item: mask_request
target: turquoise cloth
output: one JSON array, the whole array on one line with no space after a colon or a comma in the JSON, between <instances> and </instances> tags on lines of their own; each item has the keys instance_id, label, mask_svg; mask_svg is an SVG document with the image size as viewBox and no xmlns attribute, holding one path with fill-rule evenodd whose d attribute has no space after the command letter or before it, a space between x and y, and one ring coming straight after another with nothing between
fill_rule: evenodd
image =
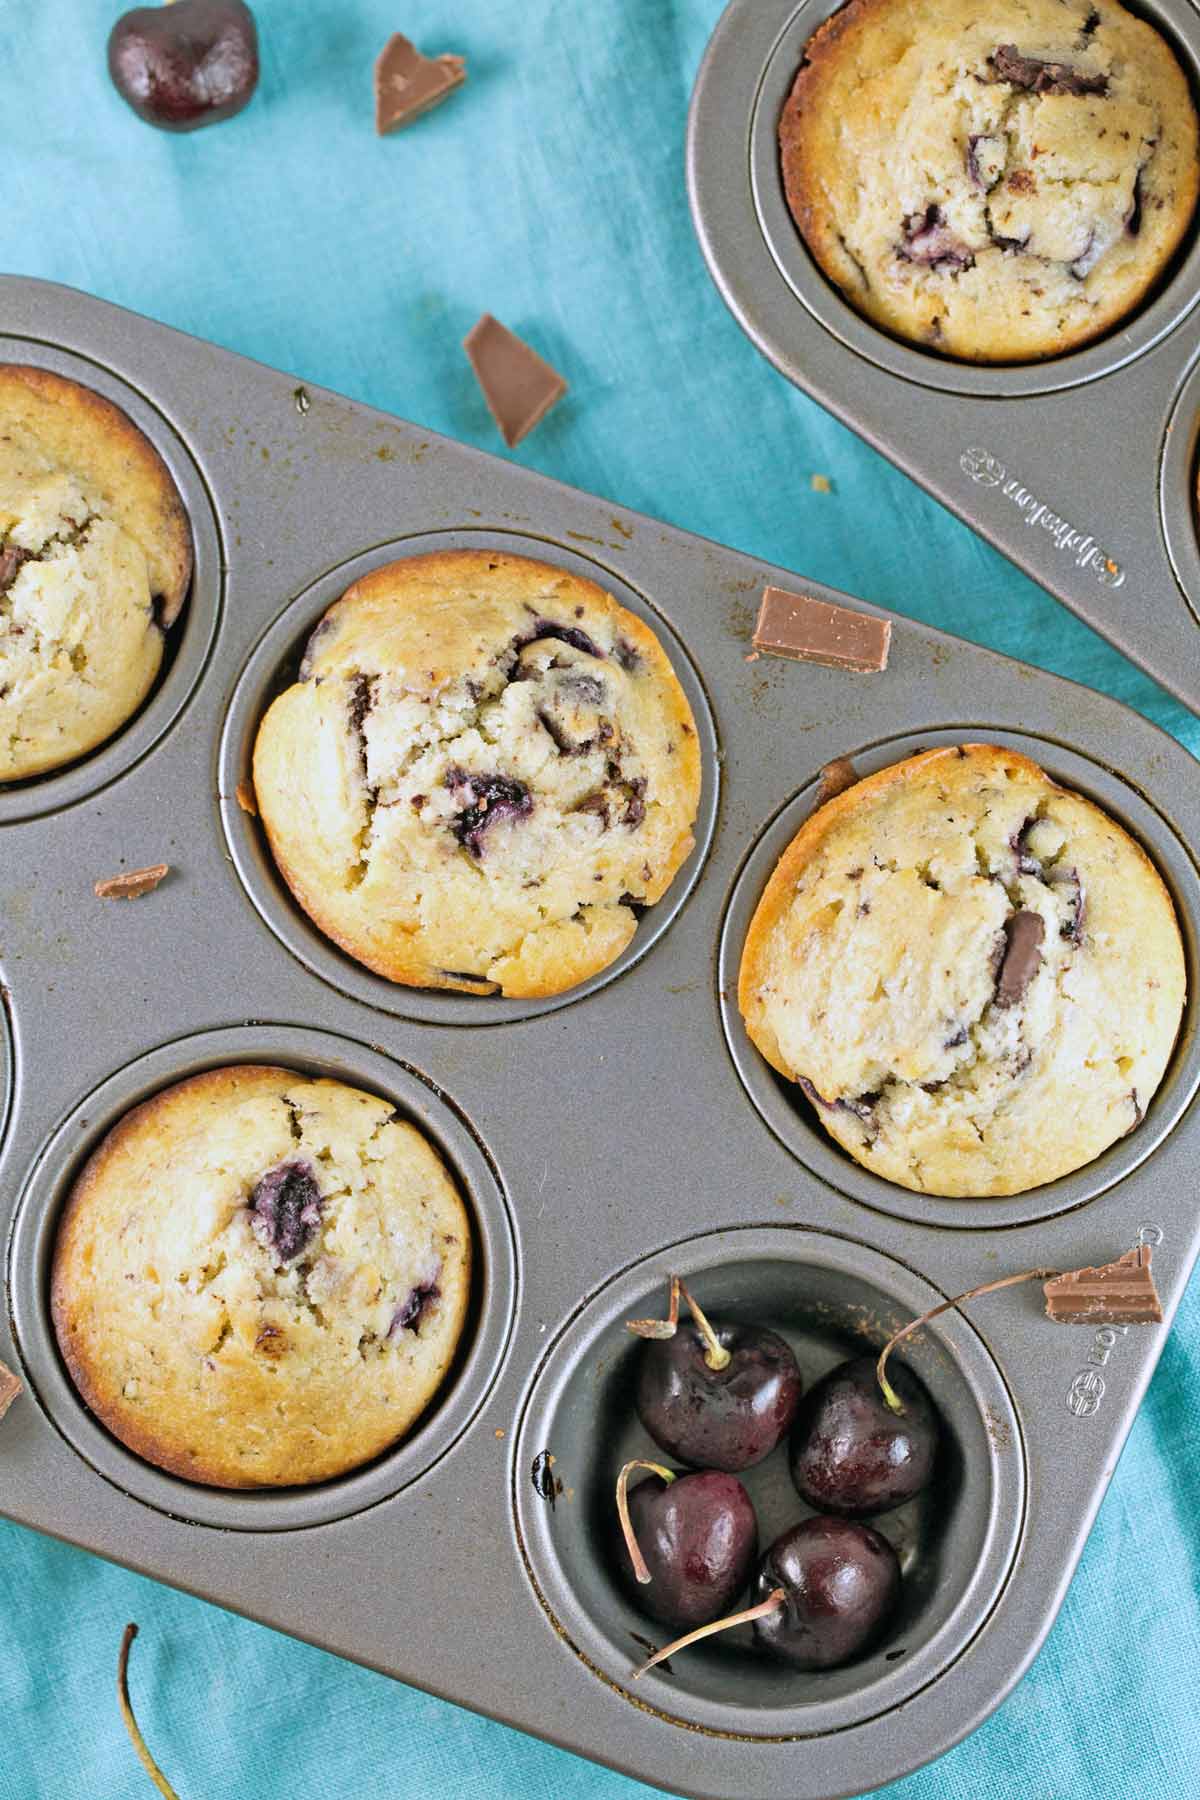
<instances>
[{"instance_id":1,"label":"turquoise cloth","mask_svg":"<svg viewBox=\"0 0 1200 1800\"><path fill-rule=\"evenodd\" d=\"M525 335L570 379L571 393L515 455L547 473L1109 691L1200 749L1200 724L761 361L724 311L693 243L683 185L683 130L690 87L722 0L254 0L264 49L261 91L242 118L189 137L163 136L139 122L108 86L103 47L120 0L1 1L5 143L0 261L9 269L69 283L488 449L501 450L459 343L485 308ZM0 1524L0 1800L143 1800L151 1789L124 1736L113 1698L114 1653L126 1619L141 1623L132 1681L144 1731L186 1800L416 1800L631 1800L647 1788L16 1527ZM1195 1470L1200 1466L1200 1285L1193 1282L1057 1626L1033 1672L996 1716L938 1764L886 1790L889 1800L1159 1800L1200 1794L1200 1538ZM410 130L382 142L372 132L371 60L397 27L430 52L461 51L469 61L468 86Z\"/></svg>"}]
</instances>

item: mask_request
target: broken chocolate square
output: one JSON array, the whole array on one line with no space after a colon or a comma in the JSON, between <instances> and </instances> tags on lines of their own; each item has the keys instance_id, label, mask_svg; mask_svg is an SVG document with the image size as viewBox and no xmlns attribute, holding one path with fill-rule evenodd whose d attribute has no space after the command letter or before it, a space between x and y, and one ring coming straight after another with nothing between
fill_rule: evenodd
<instances>
[{"instance_id":1,"label":"broken chocolate square","mask_svg":"<svg viewBox=\"0 0 1200 1800\"><path fill-rule=\"evenodd\" d=\"M447 53L428 59L402 34L394 34L388 42L375 63L376 130L382 136L413 121L443 100L466 79L465 61L459 56Z\"/></svg>"},{"instance_id":2,"label":"broken chocolate square","mask_svg":"<svg viewBox=\"0 0 1200 1800\"><path fill-rule=\"evenodd\" d=\"M464 346L490 411L509 449L518 445L567 391L567 383L540 355L491 315L485 313L464 340Z\"/></svg>"},{"instance_id":3,"label":"broken chocolate square","mask_svg":"<svg viewBox=\"0 0 1200 1800\"><path fill-rule=\"evenodd\" d=\"M19 1378L2 1362L0 1362L0 1419L2 1419L13 1402L22 1391L23 1385Z\"/></svg>"},{"instance_id":4,"label":"broken chocolate square","mask_svg":"<svg viewBox=\"0 0 1200 1800\"><path fill-rule=\"evenodd\" d=\"M1055 1322L1124 1325L1162 1322L1163 1314L1151 1271L1152 1250L1149 1245L1139 1245L1108 1265L1081 1269L1057 1276L1044 1283L1047 1317Z\"/></svg>"},{"instance_id":5,"label":"broken chocolate square","mask_svg":"<svg viewBox=\"0 0 1200 1800\"><path fill-rule=\"evenodd\" d=\"M753 640L754 649L783 657L861 672L879 672L887 667L892 622L803 595L768 586L764 592Z\"/></svg>"},{"instance_id":6,"label":"broken chocolate square","mask_svg":"<svg viewBox=\"0 0 1200 1800\"><path fill-rule=\"evenodd\" d=\"M169 864L163 863L97 880L94 884L94 892L98 898L138 898L154 890L165 878L169 872Z\"/></svg>"}]
</instances>

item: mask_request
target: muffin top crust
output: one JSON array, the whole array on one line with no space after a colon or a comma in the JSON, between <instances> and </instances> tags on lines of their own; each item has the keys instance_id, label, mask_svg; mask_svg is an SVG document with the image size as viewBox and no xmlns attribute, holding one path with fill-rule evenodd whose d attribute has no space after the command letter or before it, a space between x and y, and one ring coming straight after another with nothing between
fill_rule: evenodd
<instances>
[{"instance_id":1,"label":"muffin top crust","mask_svg":"<svg viewBox=\"0 0 1200 1800\"><path fill-rule=\"evenodd\" d=\"M1058 786L1030 760L1000 747L963 745L923 753L858 783L813 813L781 858L754 915L743 952L738 999L750 1038L774 1068L802 1086L823 1126L861 1165L906 1188L938 1195L982 1197L1022 1192L1080 1168L1140 1123L1165 1071L1179 1028L1185 991L1185 959L1173 905L1158 873L1135 840L1093 803Z\"/></svg>"},{"instance_id":2,"label":"muffin top crust","mask_svg":"<svg viewBox=\"0 0 1200 1800\"><path fill-rule=\"evenodd\" d=\"M783 179L792 215L819 266L855 307L886 330L950 357L983 362L1027 361L1057 355L1097 338L1133 310L1166 269L1192 217L1198 187L1197 121L1186 78L1170 46L1155 29L1111 0L990 0L981 6L935 0L852 0L812 37L779 123Z\"/></svg>"},{"instance_id":3,"label":"muffin top crust","mask_svg":"<svg viewBox=\"0 0 1200 1800\"><path fill-rule=\"evenodd\" d=\"M103 743L138 709L153 684L163 657L163 636L183 607L193 565L190 528L179 494L158 452L125 414L105 398L49 370L0 364L0 782L28 778L72 761Z\"/></svg>"},{"instance_id":4,"label":"muffin top crust","mask_svg":"<svg viewBox=\"0 0 1200 1800\"><path fill-rule=\"evenodd\" d=\"M368 967L398 983L479 993L537 997L560 993L607 966L632 940L640 910L661 898L690 849L700 790L700 759L694 719L671 665L651 628L589 580L545 564L497 552L451 551L397 561L360 579L327 613L313 633L297 681L273 702L259 730L252 763L258 809L278 866L305 910L328 936Z\"/></svg>"}]
</instances>

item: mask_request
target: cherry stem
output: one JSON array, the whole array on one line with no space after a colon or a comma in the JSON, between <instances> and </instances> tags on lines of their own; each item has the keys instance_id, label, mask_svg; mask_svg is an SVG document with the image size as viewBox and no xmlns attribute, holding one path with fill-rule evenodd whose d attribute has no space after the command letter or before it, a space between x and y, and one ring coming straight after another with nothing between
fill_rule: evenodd
<instances>
[{"instance_id":1,"label":"cherry stem","mask_svg":"<svg viewBox=\"0 0 1200 1800\"><path fill-rule=\"evenodd\" d=\"M705 1342L705 1362L712 1371L718 1372L727 1367L732 1360L731 1354L721 1343L709 1321L684 1284L680 1281L679 1285L697 1327Z\"/></svg>"},{"instance_id":2,"label":"cherry stem","mask_svg":"<svg viewBox=\"0 0 1200 1800\"><path fill-rule=\"evenodd\" d=\"M1056 1277L1060 1272L1054 1269L1040 1268L1023 1272L977 1286L936 1306L921 1316L911 1321L894 1334L884 1347L877 1361L876 1374L885 1403L893 1413L902 1416L906 1409L886 1376L885 1368L888 1357L899 1342L939 1316L973 1299L995 1291L1032 1280L1044 1280Z\"/></svg>"},{"instance_id":3,"label":"cherry stem","mask_svg":"<svg viewBox=\"0 0 1200 1800\"><path fill-rule=\"evenodd\" d=\"M677 1328L680 1290L682 1285L679 1276L670 1276L670 1282L668 1318L664 1320L650 1319L638 1319L626 1321L627 1329L637 1335L648 1339L665 1340L674 1337Z\"/></svg>"},{"instance_id":4,"label":"cherry stem","mask_svg":"<svg viewBox=\"0 0 1200 1800\"><path fill-rule=\"evenodd\" d=\"M122 1719L139 1758L155 1786L166 1800L180 1800L176 1791L169 1783L149 1751L133 1713L128 1690L128 1662L131 1645L138 1632L137 1624L131 1622L126 1625L120 1646L117 1677L118 1698Z\"/></svg>"},{"instance_id":5,"label":"cherry stem","mask_svg":"<svg viewBox=\"0 0 1200 1800\"><path fill-rule=\"evenodd\" d=\"M628 1330L646 1339L665 1340L672 1338L677 1331L680 1294L684 1297L697 1328L705 1343L705 1362L712 1371L718 1372L727 1367L732 1360L731 1354L722 1344L706 1316L680 1278L673 1275L670 1279L669 1309L667 1320L639 1319L626 1321Z\"/></svg>"},{"instance_id":6,"label":"cherry stem","mask_svg":"<svg viewBox=\"0 0 1200 1800\"><path fill-rule=\"evenodd\" d=\"M653 1667L685 1648L709 1636L742 1624L750 1623L775 1611L787 1600L786 1590L778 1586L762 1602L750 1608L699 1627L656 1652L633 1671L632 1679L637 1680Z\"/></svg>"},{"instance_id":7,"label":"cherry stem","mask_svg":"<svg viewBox=\"0 0 1200 1800\"><path fill-rule=\"evenodd\" d=\"M669 1486L676 1478L674 1472L656 1463L640 1459L635 1459L626 1463L620 1471L616 1486L616 1504L623 1535L638 1584L648 1584L652 1579L634 1532L628 1509L628 1481L632 1472L639 1469L645 1469L659 1476Z\"/></svg>"}]
</instances>

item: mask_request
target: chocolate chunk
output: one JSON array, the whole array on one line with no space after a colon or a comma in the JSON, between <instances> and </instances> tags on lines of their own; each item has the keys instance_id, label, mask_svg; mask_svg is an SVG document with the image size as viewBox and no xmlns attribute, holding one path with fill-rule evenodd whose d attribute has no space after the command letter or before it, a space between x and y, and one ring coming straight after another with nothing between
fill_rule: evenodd
<instances>
[{"instance_id":1,"label":"chocolate chunk","mask_svg":"<svg viewBox=\"0 0 1200 1800\"><path fill-rule=\"evenodd\" d=\"M798 1085L813 1104L827 1110L834 1110L838 1103L834 1101L826 1101L814 1084L810 1079L804 1076L798 1076Z\"/></svg>"},{"instance_id":2,"label":"chocolate chunk","mask_svg":"<svg viewBox=\"0 0 1200 1800\"><path fill-rule=\"evenodd\" d=\"M384 135L410 123L443 100L466 79L464 58L450 53L427 59L403 34L394 34L375 62L375 112L377 134Z\"/></svg>"},{"instance_id":3,"label":"chocolate chunk","mask_svg":"<svg viewBox=\"0 0 1200 1800\"><path fill-rule=\"evenodd\" d=\"M464 346L488 407L508 447L517 446L567 391L567 383L541 356L491 315L485 313L464 340Z\"/></svg>"},{"instance_id":4,"label":"chocolate chunk","mask_svg":"<svg viewBox=\"0 0 1200 1800\"><path fill-rule=\"evenodd\" d=\"M459 842L476 857L482 856L484 834L490 825L503 818L526 818L533 810L533 799L529 790L521 781L501 776L469 776L459 769L448 772L446 783L461 808L452 828Z\"/></svg>"},{"instance_id":5,"label":"chocolate chunk","mask_svg":"<svg viewBox=\"0 0 1200 1800\"><path fill-rule=\"evenodd\" d=\"M1086 897L1076 869L1071 867L1060 871L1054 869L1049 878L1051 886L1063 896L1068 909L1067 915L1060 927L1060 937L1078 946L1083 941L1086 906Z\"/></svg>"},{"instance_id":6,"label":"chocolate chunk","mask_svg":"<svg viewBox=\"0 0 1200 1800\"><path fill-rule=\"evenodd\" d=\"M13 544L5 543L0 550L0 596L8 591L25 561L33 559L30 553Z\"/></svg>"},{"instance_id":7,"label":"chocolate chunk","mask_svg":"<svg viewBox=\"0 0 1200 1800\"><path fill-rule=\"evenodd\" d=\"M1000 45L988 60L998 79L1015 87L1038 94L1075 95L1106 95L1108 90L1108 76L1102 73L1091 75L1085 74L1070 63L1038 58L1020 53L1013 44Z\"/></svg>"},{"instance_id":8,"label":"chocolate chunk","mask_svg":"<svg viewBox=\"0 0 1200 1800\"><path fill-rule=\"evenodd\" d=\"M572 808L573 812L594 814L600 818L603 828L608 829L610 822L610 813L608 799L604 792L597 791L587 795Z\"/></svg>"},{"instance_id":9,"label":"chocolate chunk","mask_svg":"<svg viewBox=\"0 0 1200 1800\"><path fill-rule=\"evenodd\" d=\"M162 863L98 880L94 884L94 892L97 897L108 898L138 898L155 890L170 872L170 865Z\"/></svg>"},{"instance_id":10,"label":"chocolate chunk","mask_svg":"<svg viewBox=\"0 0 1200 1800\"><path fill-rule=\"evenodd\" d=\"M1041 914L1023 910L1015 913L1005 922L1004 931L1006 941L996 978L995 1004L1000 1007L1008 1007L1020 1003L1041 960L1045 926Z\"/></svg>"},{"instance_id":11,"label":"chocolate chunk","mask_svg":"<svg viewBox=\"0 0 1200 1800\"><path fill-rule=\"evenodd\" d=\"M647 783L645 777L637 777L625 785L627 799L621 822L628 827L634 828L641 824L645 817L645 806L644 797Z\"/></svg>"},{"instance_id":12,"label":"chocolate chunk","mask_svg":"<svg viewBox=\"0 0 1200 1800\"><path fill-rule=\"evenodd\" d=\"M551 738L561 756L578 754L583 747L573 742L544 708L538 708L535 714L538 722Z\"/></svg>"},{"instance_id":13,"label":"chocolate chunk","mask_svg":"<svg viewBox=\"0 0 1200 1800\"><path fill-rule=\"evenodd\" d=\"M418 1335L423 1316L433 1302L441 1296L436 1277L413 1287L405 1299L395 1310L387 1335L390 1339L398 1330L407 1329Z\"/></svg>"},{"instance_id":14,"label":"chocolate chunk","mask_svg":"<svg viewBox=\"0 0 1200 1800\"><path fill-rule=\"evenodd\" d=\"M1143 194L1142 187L1143 167L1140 165L1135 175L1130 212L1125 216L1125 228L1130 236L1139 236L1142 218ZM2 586L2 578L0 578L0 586Z\"/></svg>"},{"instance_id":15,"label":"chocolate chunk","mask_svg":"<svg viewBox=\"0 0 1200 1800\"><path fill-rule=\"evenodd\" d=\"M535 1493L554 1510L558 1493L561 1491L561 1485L553 1475L554 1456L547 1450L542 1450L533 1460L531 1468L531 1477Z\"/></svg>"},{"instance_id":16,"label":"chocolate chunk","mask_svg":"<svg viewBox=\"0 0 1200 1800\"><path fill-rule=\"evenodd\" d=\"M973 184L984 192L991 192L1001 179L1007 162L1008 152L1007 140L1003 135L978 133L969 137L966 163L969 177Z\"/></svg>"},{"instance_id":17,"label":"chocolate chunk","mask_svg":"<svg viewBox=\"0 0 1200 1800\"><path fill-rule=\"evenodd\" d=\"M1139 1245L1108 1265L1076 1270L1045 1281L1046 1317L1060 1323L1127 1325L1162 1322L1163 1314L1151 1270L1152 1252L1149 1245Z\"/></svg>"},{"instance_id":18,"label":"chocolate chunk","mask_svg":"<svg viewBox=\"0 0 1200 1800\"><path fill-rule=\"evenodd\" d=\"M838 757L820 769L815 807L820 808L843 792L857 784L860 778L852 760L847 757ZM863 874L860 868L857 876Z\"/></svg>"},{"instance_id":19,"label":"chocolate chunk","mask_svg":"<svg viewBox=\"0 0 1200 1800\"><path fill-rule=\"evenodd\" d=\"M23 1390L23 1385L19 1378L2 1362L0 1362L0 1419L3 1419L13 1402Z\"/></svg>"},{"instance_id":20,"label":"chocolate chunk","mask_svg":"<svg viewBox=\"0 0 1200 1800\"><path fill-rule=\"evenodd\" d=\"M293 1160L281 1164L261 1176L251 1193L249 1203L253 1224L258 1234L284 1263L295 1260L307 1245L321 1221L321 1196L312 1167L305 1161Z\"/></svg>"},{"instance_id":21,"label":"chocolate chunk","mask_svg":"<svg viewBox=\"0 0 1200 1800\"><path fill-rule=\"evenodd\" d=\"M940 207L930 204L923 213L910 215L903 220L903 241L898 251L902 259L935 269L967 269L974 265L974 254L949 228Z\"/></svg>"},{"instance_id":22,"label":"chocolate chunk","mask_svg":"<svg viewBox=\"0 0 1200 1800\"><path fill-rule=\"evenodd\" d=\"M1017 253L1022 252L1028 247L1029 237L1019 238L998 233L992 230L989 223L988 233L990 242L1006 253Z\"/></svg>"},{"instance_id":23,"label":"chocolate chunk","mask_svg":"<svg viewBox=\"0 0 1200 1800\"><path fill-rule=\"evenodd\" d=\"M764 591L752 644L757 650L795 660L861 672L879 672L887 667L892 622L810 597L769 586Z\"/></svg>"},{"instance_id":24,"label":"chocolate chunk","mask_svg":"<svg viewBox=\"0 0 1200 1800\"><path fill-rule=\"evenodd\" d=\"M632 673L637 669L640 659L638 653L632 645L624 638L618 638L614 646L614 655L620 667L627 673Z\"/></svg>"}]
</instances>

